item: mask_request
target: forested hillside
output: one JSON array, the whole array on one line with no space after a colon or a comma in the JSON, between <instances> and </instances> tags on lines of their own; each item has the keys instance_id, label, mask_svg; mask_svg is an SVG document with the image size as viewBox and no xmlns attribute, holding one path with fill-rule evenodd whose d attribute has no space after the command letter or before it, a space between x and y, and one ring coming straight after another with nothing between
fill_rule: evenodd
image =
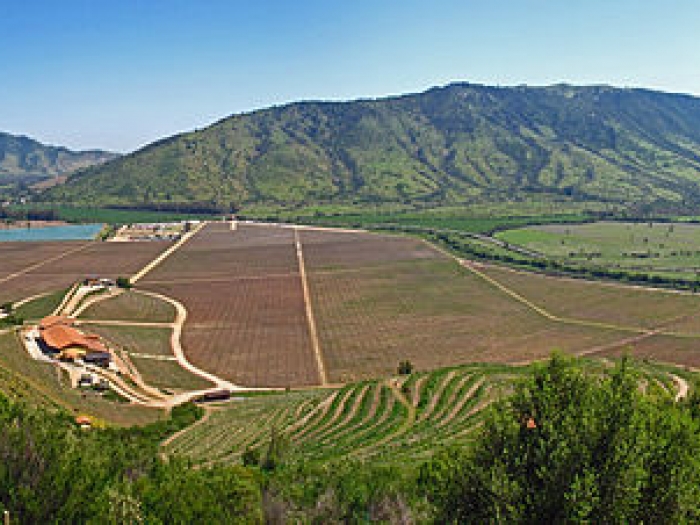
<instances>
[{"instance_id":1,"label":"forested hillside","mask_svg":"<svg viewBox=\"0 0 700 525\"><path fill-rule=\"evenodd\" d=\"M118 157L113 153L98 150L82 151L77 152L61 147L47 146L27 137L21 136L16 136L0 132L0 180L6 180L16 182L25 181L31 183L44 178L62 176L78 169L102 163Z\"/></svg>"},{"instance_id":2,"label":"forested hillside","mask_svg":"<svg viewBox=\"0 0 700 525\"><path fill-rule=\"evenodd\" d=\"M344 102L302 102L229 117L205 129L168 138L115 161L78 172L65 185L46 194L43 199L96 204L147 205L155 203L202 202L238 207L253 203L289 205L354 202L364 203L403 202L438 204L528 198L552 198L634 205L650 203L679 207L700 202L700 98L644 90L569 86L499 88L465 84L455 84L418 94L385 99Z\"/></svg>"}]
</instances>

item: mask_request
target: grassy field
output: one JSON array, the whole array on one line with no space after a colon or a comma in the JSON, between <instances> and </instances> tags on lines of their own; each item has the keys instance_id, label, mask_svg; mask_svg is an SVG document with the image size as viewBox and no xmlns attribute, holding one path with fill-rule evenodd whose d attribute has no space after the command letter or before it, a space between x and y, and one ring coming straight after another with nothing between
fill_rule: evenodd
<instances>
[{"instance_id":1,"label":"grassy field","mask_svg":"<svg viewBox=\"0 0 700 525\"><path fill-rule=\"evenodd\" d=\"M263 456L273 434L281 436L280 442L286 443L284 461L290 463L315 460L328 461L344 458L369 460L375 463L409 463L415 466L451 443L465 443L476 432L490 403L511 390L518 378L530 368L490 365L468 365L376 381L365 381L326 391L289 392L284 394L240 399L210 408L210 415L164 445L164 453L187 457L196 464L239 463L245 450L256 450ZM676 369L636 363L634 367L640 375L640 381L647 389L654 388L658 395L673 397L676 390L670 372L692 379L692 375ZM588 360L584 362L590 374L595 374L607 365L603 361Z\"/></svg>"},{"instance_id":2,"label":"grassy field","mask_svg":"<svg viewBox=\"0 0 700 525\"><path fill-rule=\"evenodd\" d=\"M79 317L85 319L94 319L147 322L161 322L166 323L174 321L176 312L172 304L157 298L133 290L122 293L116 297L97 302L86 309Z\"/></svg>"},{"instance_id":3,"label":"grassy field","mask_svg":"<svg viewBox=\"0 0 700 525\"><path fill-rule=\"evenodd\" d=\"M192 374L183 368L175 361L167 361L131 356L130 359L137 369L146 383L152 386L170 391L196 390L200 389L211 388L212 383Z\"/></svg>"},{"instance_id":4,"label":"grassy field","mask_svg":"<svg viewBox=\"0 0 700 525\"><path fill-rule=\"evenodd\" d=\"M609 269L623 269L668 276L695 278L700 274L700 225L679 223L651 222L645 223L598 222L589 224L532 226L497 233L496 237L506 242L524 247L555 258L581 264L603 266Z\"/></svg>"},{"instance_id":5,"label":"grassy field","mask_svg":"<svg viewBox=\"0 0 700 525\"><path fill-rule=\"evenodd\" d=\"M33 320L41 318L51 314L63 300L68 290L64 289L56 292L52 292L32 300L22 305L15 310L16 315L26 320Z\"/></svg>"},{"instance_id":6,"label":"grassy field","mask_svg":"<svg viewBox=\"0 0 700 525\"><path fill-rule=\"evenodd\" d=\"M103 325L91 323L87 323L82 326L86 331L95 333L103 337L109 342L115 345L129 353L166 356L173 356L170 342L172 329L168 328L158 328L134 326L125 326Z\"/></svg>"}]
</instances>

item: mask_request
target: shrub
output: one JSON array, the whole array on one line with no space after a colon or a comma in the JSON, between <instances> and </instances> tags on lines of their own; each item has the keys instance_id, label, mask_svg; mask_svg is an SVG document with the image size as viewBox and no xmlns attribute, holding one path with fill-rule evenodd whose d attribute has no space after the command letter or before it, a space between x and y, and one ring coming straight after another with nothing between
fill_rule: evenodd
<instances>
[{"instance_id":1,"label":"shrub","mask_svg":"<svg viewBox=\"0 0 700 525\"><path fill-rule=\"evenodd\" d=\"M260 453L258 449L247 447L245 451L243 452L242 457L242 461L243 465L248 467L257 466L260 464Z\"/></svg>"},{"instance_id":2,"label":"shrub","mask_svg":"<svg viewBox=\"0 0 700 525\"><path fill-rule=\"evenodd\" d=\"M413 364L408 360L404 360L399 363L397 371L398 371L398 374L403 375L410 375L413 371Z\"/></svg>"},{"instance_id":3,"label":"shrub","mask_svg":"<svg viewBox=\"0 0 700 525\"><path fill-rule=\"evenodd\" d=\"M130 279L126 277L121 276L116 279L116 283L119 288L125 289L129 289L133 287L133 285L130 280Z\"/></svg>"}]
</instances>

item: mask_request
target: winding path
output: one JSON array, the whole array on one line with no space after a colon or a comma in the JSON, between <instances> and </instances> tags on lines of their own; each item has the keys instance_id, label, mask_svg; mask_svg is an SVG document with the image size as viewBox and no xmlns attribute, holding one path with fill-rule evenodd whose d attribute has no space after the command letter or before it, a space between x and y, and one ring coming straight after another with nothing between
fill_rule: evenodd
<instances>
[{"instance_id":1,"label":"winding path","mask_svg":"<svg viewBox=\"0 0 700 525\"><path fill-rule=\"evenodd\" d=\"M216 389L223 389L231 391L251 390L246 388L238 386L215 375L202 370L190 363L186 357L181 342L182 331L187 315L187 311L183 304L174 299L154 292L141 290L137 292L168 302L176 308L176 317L172 325L171 345L174 355L181 367L187 370L191 373L212 383L216 386ZM193 398L210 390L182 393L178 397L187 396L187 394L194 394Z\"/></svg>"}]
</instances>

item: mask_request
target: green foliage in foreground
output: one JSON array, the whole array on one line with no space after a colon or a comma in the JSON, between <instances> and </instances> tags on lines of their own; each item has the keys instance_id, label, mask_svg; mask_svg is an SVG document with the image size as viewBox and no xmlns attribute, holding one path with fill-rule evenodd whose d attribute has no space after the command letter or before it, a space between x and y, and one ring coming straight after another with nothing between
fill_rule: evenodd
<instances>
[{"instance_id":1,"label":"green foliage in foreground","mask_svg":"<svg viewBox=\"0 0 700 525\"><path fill-rule=\"evenodd\" d=\"M260 523L260 494L254 474L242 468L192 470L182 462L162 463L157 456L159 441L169 434L192 423L199 416L197 407L187 406L174 409L170 420L135 429L80 430L67 415L34 410L0 397L0 452L4 460L0 464L0 511L9 510L12 523Z\"/></svg>"},{"instance_id":2,"label":"green foliage in foreground","mask_svg":"<svg viewBox=\"0 0 700 525\"><path fill-rule=\"evenodd\" d=\"M441 523L678 523L700 521L700 422L687 407L640 394L638 379L625 361L604 376L589 377L570 360L556 357L518 387L513 397L495 406L486 421L482 436L470 450L449 450L424 467L420 479L436 509L436 520Z\"/></svg>"},{"instance_id":3,"label":"green foliage in foreground","mask_svg":"<svg viewBox=\"0 0 700 525\"><path fill-rule=\"evenodd\" d=\"M0 511L8 509L15 523L491 523L672 523L700 521L700 397L676 404L663 388L656 388L649 376L640 377L625 360L612 369L594 361L574 361L557 356L519 379L511 397L498 403L485 417L483 428L473 439L444 450L422 464L415 461L334 460L285 463L285 440L275 431L259 454L244 454L248 466L239 465L193 469L180 459L161 460L158 443L166 436L193 423L202 414L196 406L185 406L174 410L171 419L140 428L80 431L67 415L28 408L0 397Z\"/></svg>"}]
</instances>

